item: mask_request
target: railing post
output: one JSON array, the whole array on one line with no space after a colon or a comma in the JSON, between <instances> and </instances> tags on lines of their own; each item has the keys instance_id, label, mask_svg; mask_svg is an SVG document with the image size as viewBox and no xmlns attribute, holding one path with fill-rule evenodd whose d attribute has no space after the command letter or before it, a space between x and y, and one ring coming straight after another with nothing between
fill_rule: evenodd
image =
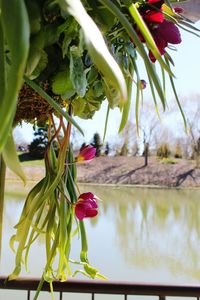
<instances>
[{"instance_id":1,"label":"railing post","mask_svg":"<svg viewBox=\"0 0 200 300\"><path fill-rule=\"evenodd\" d=\"M91 294L92 296L91 300L95 300L95 294L93 293Z\"/></svg>"},{"instance_id":2,"label":"railing post","mask_svg":"<svg viewBox=\"0 0 200 300\"><path fill-rule=\"evenodd\" d=\"M30 296L31 292L29 289L27 292L27 300L30 300Z\"/></svg>"},{"instance_id":3,"label":"railing post","mask_svg":"<svg viewBox=\"0 0 200 300\"><path fill-rule=\"evenodd\" d=\"M127 298L127 294L124 294L124 300L127 300L128 296Z\"/></svg>"},{"instance_id":4,"label":"railing post","mask_svg":"<svg viewBox=\"0 0 200 300\"><path fill-rule=\"evenodd\" d=\"M63 297L63 294L61 290L59 294L60 294L59 300L62 300L63 299L62 295Z\"/></svg>"},{"instance_id":5,"label":"railing post","mask_svg":"<svg viewBox=\"0 0 200 300\"><path fill-rule=\"evenodd\" d=\"M159 300L166 300L166 296L160 296L159 294Z\"/></svg>"}]
</instances>

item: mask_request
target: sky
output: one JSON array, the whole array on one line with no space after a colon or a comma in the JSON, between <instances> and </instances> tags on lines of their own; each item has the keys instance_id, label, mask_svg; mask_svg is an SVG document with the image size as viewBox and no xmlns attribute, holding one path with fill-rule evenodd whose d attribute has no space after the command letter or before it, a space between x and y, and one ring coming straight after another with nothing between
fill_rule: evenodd
<instances>
[{"instance_id":1,"label":"sky","mask_svg":"<svg viewBox=\"0 0 200 300\"><path fill-rule=\"evenodd\" d=\"M192 95L200 94L200 38L197 37L181 30L182 42L181 44L176 46L177 51L169 51L173 59L175 64L174 73L176 77L175 82L176 87L179 98L188 98L188 103L191 96ZM80 141L90 142L95 132L98 132L101 136L103 136L105 120L107 108L107 101L104 101L100 111L96 113L92 120L82 120L76 117L76 121L81 125L85 135L82 140L79 135ZM120 112L118 108L114 108L116 109L110 111L108 126L106 137L107 140L115 140L118 134L118 130L120 122ZM24 124L21 129L20 127L16 128L14 132L17 141L26 140L29 144L33 138L33 134L32 125ZM141 66L140 76L147 81L147 87L144 91L144 103L150 101L151 101L150 90L146 76L145 72L143 72L143 67ZM173 105L173 93L169 84L167 84L167 101L169 105ZM196 27L200 29L200 21L195 24ZM133 98L134 96L134 90L133 92Z\"/></svg>"}]
</instances>

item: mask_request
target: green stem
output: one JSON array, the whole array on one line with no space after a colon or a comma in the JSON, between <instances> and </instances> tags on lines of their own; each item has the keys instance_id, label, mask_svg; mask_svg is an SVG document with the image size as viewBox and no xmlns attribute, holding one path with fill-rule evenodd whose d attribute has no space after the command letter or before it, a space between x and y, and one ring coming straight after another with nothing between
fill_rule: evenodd
<instances>
[{"instance_id":1,"label":"green stem","mask_svg":"<svg viewBox=\"0 0 200 300\"><path fill-rule=\"evenodd\" d=\"M3 159L2 155L0 155L0 259L1 257L2 239L2 233L3 221L3 217L4 199L5 181L6 167L5 163Z\"/></svg>"},{"instance_id":2,"label":"green stem","mask_svg":"<svg viewBox=\"0 0 200 300\"><path fill-rule=\"evenodd\" d=\"M82 247L80 257L81 261L84 262L88 263L87 253L88 251L88 246L86 232L85 228L84 223L83 221L79 221L80 230L81 236L81 241Z\"/></svg>"}]
</instances>

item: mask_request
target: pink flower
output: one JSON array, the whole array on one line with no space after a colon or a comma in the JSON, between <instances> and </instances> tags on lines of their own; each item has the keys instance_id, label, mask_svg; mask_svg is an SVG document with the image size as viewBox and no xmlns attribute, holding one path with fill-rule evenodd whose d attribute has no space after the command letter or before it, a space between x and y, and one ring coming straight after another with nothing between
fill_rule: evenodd
<instances>
[{"instance_id":1,"label":"pink flower","mask_svg":"<svg viewBox=\"0 0 200 300\"><path fill-rule=\"evenodd\" d=\"M181 43L181 37L180 32L178 28L173 22L166 20L164 20L164 22L158 26L157 33L157 34L161 35L159 36L168 43L174 44L178 44Z\"/></svg>"},{"instance_id":2,"label":"pink flower","mask_svg":"<svg viewBox=\"0 0 200 300\"><path fill-rule=\"evenodd\" d=\"M181 37L180 32L178 28L173 22L166 20L165 20L160 24L153 30L151 32L153 36L155 42L159 50L161 55L162 55L165 53L165 49L168 45L168 43L174 44L178 44L181 43ZM149 56L153 63L154 61L155 63L155 58L150 50Z\"/></svg>"},{"instance_id":3,"label":"pink flower","mask_svg":"<svg viewBox=\"0 0 200 300\"><path fill-rule=\"evenodd\" d=\"M91 145L88 145L84 146L81 148L79 153L76 159L77 162L88 160L92 160L95 156L96 152L96 149Z\"/></svg>"},{"instance_id":4,"label":"pink flower","mask_svg":"<svg viewBox=\"0 0 200 300\"><path fill-rule=\"evenodd\" d=\"M183 13L184 11L185 10L181 7L174 7L174 11L179 14Z\"/></svg>"},{"instance_id":5,"label":"pink flower","mask_svg":"<svg viewBox=\"0 0 200 300\"><path fill-rule=\"evenodd\" d=\"M80 195L75 206L75 213L76 217L80 220L82 220L85 218L90 218L95 217L98 213L98 207L97 200L96 196L92 193L91 192L87 192Z\"/></svg>"},{"instance_id":6,"label":"pink flower","mask_svg":"<svg viewBox=\"0 0 200 300\"><path fill-rule=\"evenodd\" d=\"M148 3L151 4L157 3L161 3L161 5L165 2L162 0L148 0Z\"/></svg>"}]
</instances>

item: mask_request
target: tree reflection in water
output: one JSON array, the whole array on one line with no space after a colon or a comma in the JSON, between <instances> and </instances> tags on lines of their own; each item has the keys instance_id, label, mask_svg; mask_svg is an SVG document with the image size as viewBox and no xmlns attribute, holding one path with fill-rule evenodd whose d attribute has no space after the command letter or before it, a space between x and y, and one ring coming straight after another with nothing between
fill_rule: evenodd
<instances>
[{"instance_id":1,"label":"tree reflection in water","mask_svg":"<svg viewBox=\"0 0 200 300\"><path fill-rule=\"evenodd\" d=\"M120 248L127 263L140 268L150 268L154 266L158 266L162 267L167 265L170 272L174 274L179 273L187 273L191 278L200 279L200 190L184 190L162 189L133 188L125 187L115 188L117 187L109 188L95 187L95 191L103 199L102 206L103 214L108 215L113 220L116 232L115 236L116 242Z\"/></svg>"},{"instance_id":2,"label":"tree reflection in water","mask_svg":"<svg viewBox=\"0 0 200 300\"><path fill-rule=\"evenodd\" d=\"M186 274L186 278L193 282L200 279L200 190L149 189L145 188L91 186L92 191L99 196L103 201L99 203L100 213L98 217L87 221L87 226L89 226L89 242L95 250L94 262L106 275L110 268L114 274L116 271L112 263L116 264L117 259L124 260L123 264L120 260L120 266L124 265L125 273L128 266L134 272L140 270L148 272L154 269L156 281L160 281L160 270L165 270L172 275L172 279ZM12 211L20 212L20 208L22 204L21 198L12 197L6 210L5 224L4 228L8 227L8 223L16 221ZM81 185L81 192L87 191L88 187ZM116 276L111 274L111 279L121 279ZM19 201L19 207L14 203ZM112 257L108 255L108 252L112 253ZM9 229L9 235L13 234ZM126 280L126 272L124 276ZM106 248L105 252L102 251Z\"/></svg>"}]
</instances>

